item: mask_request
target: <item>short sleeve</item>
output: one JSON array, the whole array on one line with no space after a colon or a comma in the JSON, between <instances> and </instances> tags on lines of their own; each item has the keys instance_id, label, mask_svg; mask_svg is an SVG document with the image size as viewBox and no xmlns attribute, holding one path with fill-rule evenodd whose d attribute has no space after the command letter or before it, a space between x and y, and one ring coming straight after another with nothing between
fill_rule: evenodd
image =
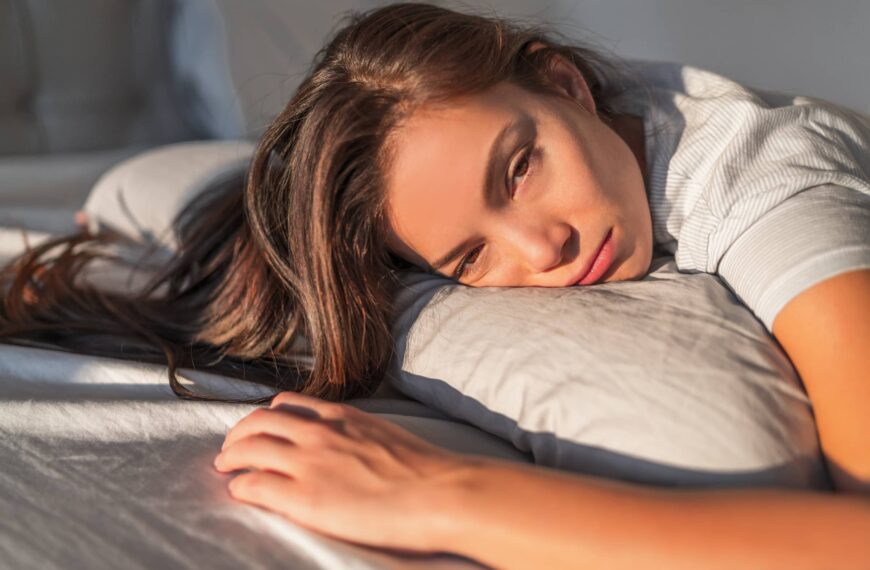
<instances>
[{"instance_id":1,"label":"short sleeve","mask_svg":"<svg viewBox=\"0 0 870 570\"><path fill-rule=\"evenodd\" d=\"M747 305L771 332L775 317L789 301L808 288L831 277L856 269L870 268L870 194L838 185L828 184L807 189L793 195L767 212L744 231L721 257L717 272L720 277L742 302Z\"/></svg>"}]
</instances>

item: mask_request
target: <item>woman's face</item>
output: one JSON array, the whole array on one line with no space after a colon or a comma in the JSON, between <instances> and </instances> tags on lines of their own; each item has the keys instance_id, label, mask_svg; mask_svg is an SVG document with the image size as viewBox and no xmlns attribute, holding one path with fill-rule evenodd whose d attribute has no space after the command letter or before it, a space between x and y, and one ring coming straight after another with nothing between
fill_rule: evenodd
<instances>
[{"instance_id":1,"label":"woman's face","mask_svg":"<svg viewBox=\"0 0 870 570\"><path fill-rule=\"evenodd\" d=\"M473 286L533 286L556 287L635 279L647 274L652 256L652 230L643 169L643 127L638 117L619 122L624 133L635 132L635 137L621 135L599 118L585 82L573 66L561 65L559 82L574 100L531 92L511 83L504 82L484 92L441 106L418 109L396 130L387 187L389 246L396 254L416 265ZM593 268L593 261L609 233L611 242ZM622 136L640 143L633 151Z\"/></svg>"}]
</instances>

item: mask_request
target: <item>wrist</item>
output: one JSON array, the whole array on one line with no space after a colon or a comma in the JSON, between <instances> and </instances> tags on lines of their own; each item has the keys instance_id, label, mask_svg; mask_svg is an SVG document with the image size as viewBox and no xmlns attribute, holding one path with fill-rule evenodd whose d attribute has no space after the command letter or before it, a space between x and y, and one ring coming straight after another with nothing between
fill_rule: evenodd
<instances>
[{"instance_id":1,"label":"wrist","mask_svg":"<svg viewBox=\"0 0 870 570\"><path fill-rule=\"evenodd\" d=\"M465 554L462 546L464 541L477 525L475 519L474 497L480 497L486 484L488 471L495 460L479 456L459 455L455 462L432 477L427 488L423 493L424 499L423 509L427 534L428 546L432 551L447 551L459 554Z\"/></svg>"}]
</instances>

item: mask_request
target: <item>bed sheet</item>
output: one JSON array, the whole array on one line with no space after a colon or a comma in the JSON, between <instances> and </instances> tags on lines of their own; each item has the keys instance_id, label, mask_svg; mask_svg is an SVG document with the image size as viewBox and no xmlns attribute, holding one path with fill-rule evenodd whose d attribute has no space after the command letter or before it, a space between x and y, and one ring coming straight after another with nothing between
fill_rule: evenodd
<instances>
[{"instance_id":1,"label":"bed sheet","mask_svg":"<svg viewBox=\"0 0 870 570\"><path fill-rule=\"evenodd\" d=\"M281 516L232 500L225 487L232 475L215 472L211 464L228 429L257 406L180 400L168 389L165 367L24 347L0 345L0 513L0 566L12 568L177 568L412 569L460 569L481 567L474 562L451 555L411 555L355 546L305 530ZM528 461L527 457L503 441L470 426L450 420L412 400L381 398L349 401L352 405L391 420L432 442L458 451ZM232 380L213 376L215 384Z\"/></svg>"},{"instance_id":2,"label":"bed sheet","mask_svg":"<svg viewBox=\"0 0 870 570\"><path fill-rule=\"evenodd\" d=\"M168 387L167 367L38 348L0 344L0 513L0 567L21 569L86 568L191 568L394 569L459 570L481 568L475 561L449 554L422 555L357 546L304 529L281 516L231 499L226 485L233 475L216 472L211 465L228 429L257 406L251 405L188 401L177 398ZM505 441L420 404L385 385L371 398L352 400L347 403L393 421L433 443L458 451L526 462L532 460ZM182 370L183 383L197 390L234 397L249 397L272 393L268 388L194 370ZM21 246L21 232L0 228L0 264ZM50 235L30 232L31 244Z\"/></svg>"}]
</instances>

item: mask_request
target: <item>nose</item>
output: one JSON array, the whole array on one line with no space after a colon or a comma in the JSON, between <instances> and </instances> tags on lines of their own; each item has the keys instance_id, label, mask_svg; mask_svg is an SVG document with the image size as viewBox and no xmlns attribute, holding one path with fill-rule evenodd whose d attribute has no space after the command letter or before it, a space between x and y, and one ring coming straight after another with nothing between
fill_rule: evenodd
<instances>
[{"instance_id":1,"label":"nose","mask_svg":"<svg viewBox=\"0 0 870 570\"><path fill-rule=\"evenodd\" d=\"M507 240L521 263L531 271L538 273L542 273L559 266L562 262L572 234L572 229L570 225L560 222L551 222L549 223L520 223L514 224L507 230Z\"/></svg>"}]
</instances>

